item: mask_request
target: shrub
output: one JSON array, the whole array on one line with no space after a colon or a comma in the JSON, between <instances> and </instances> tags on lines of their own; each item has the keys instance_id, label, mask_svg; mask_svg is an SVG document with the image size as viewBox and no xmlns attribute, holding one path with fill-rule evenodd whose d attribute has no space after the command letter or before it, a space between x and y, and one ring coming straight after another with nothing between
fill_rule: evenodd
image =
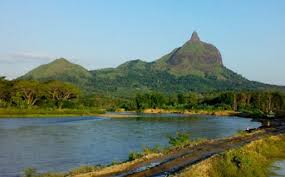
<instances>
[{"instance_id":1,"label":"shrub","mask_svg":"<svg viewBox=\"0 0 285 177\"><path fill-rule=\"evenodd\" d=\"M178 132L177 131L176 136L168 136L169 142L170 145L173 146L182 146L186 144L190 143L190 134L188 133L184 133Z\"/></svg>"},{"instance_id":2,"label":"shrub","mask_svg":"<svg viewBox=\"0 0 285 177\"><path fill-rule=\"evenodd\" d=\"M36 169L32 168L27 168L24 170L24 174L23 177L36 177L40 174L38 174Z\"/></svg>"},{"instance_id":3,"label":"shrub","mask_svg":"<svg viewBox=\"0 0 285 177\"><path fill-rule=\"evenodd\" d=\"M143 153L135 152L131 152L130 154L129 152L128 160L130 161L140 158L144 156Z\"/></svg>"}]
</instances>

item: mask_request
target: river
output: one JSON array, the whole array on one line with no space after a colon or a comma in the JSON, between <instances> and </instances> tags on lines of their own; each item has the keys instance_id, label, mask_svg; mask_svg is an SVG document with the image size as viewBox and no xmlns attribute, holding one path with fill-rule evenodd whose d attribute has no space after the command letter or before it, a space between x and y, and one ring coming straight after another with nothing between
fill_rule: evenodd
<instances>
[{"instance_id":1,"label":"river","mask_svg":"<svg viewBox=\"0 0 285 177\"><path fill-rule=\"evenodd\" d=\"M84 117L56 118L34 118L0 119L0 176L11 177L19 176L25 168L31 167L36 168L39 172L54 171L66 171L72 168L82 165L104 165L112 163L114 161L123 161L128 159L129 152L134 151L141 151L144 146L153 146L157 145L164 146L168 146L168 135L175 135L176 132L190 132L191 138L207 138L211 139L224 137L233 135L239 130L243 130L247 128L254 128L260 126L260 123L251 121L250 119L235 117L203 116L185 116L172 114L170 115L151 115L134 118L116 118Z\"/></svg>"}]
</instances>

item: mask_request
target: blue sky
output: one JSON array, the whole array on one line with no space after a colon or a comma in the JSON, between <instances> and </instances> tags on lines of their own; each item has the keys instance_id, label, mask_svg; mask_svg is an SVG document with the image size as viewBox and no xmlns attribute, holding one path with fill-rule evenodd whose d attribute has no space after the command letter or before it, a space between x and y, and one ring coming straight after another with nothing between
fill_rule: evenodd
<instances>
[{"instance_id":1,"label":"blue sky","mask_svg":"<svg viewBox=\"0 0 285 177\"><path fill-rule=\"evenodd\" d=\"M211 43L218 47L222 53L224 64L229 68L241 74L249 79L269 83L285 85L285 4L284 0L214 0L202 0L198 1L184 0L85 0L78 1L74 0L50 0L46 1L30 0L0 0L0 75L5 75L9 78L14 78L41 64L47 63L58 57L64 57L89 69L95 69L107 67L114 67L126 61L134 59L142 59L146 61L152 61L180 46L190 38L193 30L197 30L201 40Z\"/></svg>"}]
</instances>

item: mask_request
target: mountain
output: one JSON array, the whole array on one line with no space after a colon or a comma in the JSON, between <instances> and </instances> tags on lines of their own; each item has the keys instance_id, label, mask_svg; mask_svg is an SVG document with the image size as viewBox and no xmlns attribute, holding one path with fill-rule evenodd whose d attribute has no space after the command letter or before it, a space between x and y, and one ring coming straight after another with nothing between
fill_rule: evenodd
<instances>
[{"instance_id":1,"label":"mountain","mask_svg":"<svg viewBox=\"0 0 285 177\"><path fill-rule=\"evenodd\" d=\"M157 68L163 68L169 70L172 74L179 75L190 75L188 74L200 76L204 77L208 75L214 75L218 76L222 78L223 64L221 55L218 49L214 46L210 44L201 41L197 33L198 32L193 32L190 40L186 42L183 46L176 49L171 52L160 59L155 64Z\"/></svg>"},{"instance_id":2,"label":"mountain","mask_svg":"<svg viewBox=\"0 0 285 177\"><path fill-rule=\"evenodd\" d=\"M63 58L59 58L61 59L57 59L52 62L48 64L42 65L32 70L19 78L17 79L30 80L37 80L41 81L56 80L60 80L72 83L79 86L83 84L84 85L88 83L92 78L92 74L86 69L79 65L75 64L74 64Z\"/></svg>"},{"instance_id":3,"label":"mountain","mask_svg":"<svg viewBox=\"0 0 285 177\"><path fill-rule=\"evenodd\" d=\"M223 63L222 57L219 51L214 45L201 41L196 31L191 37L183 46L179 47L157 60L152 62L146 62L138 59L126 62L115 68L110 68L88 71L82 67L71 63L64 59L58 59L49 64L38 67L18 79L33 79L42 81L51 80L58 80L70 82L86 90L121 95L131 95L138 92L157 91L171 93L176 92L199 91L234 90L238 90L245 89L249 90L258 89L281 89L281 87L250 81L238 74L225 67Z\"/></svg>"}]
</instances>

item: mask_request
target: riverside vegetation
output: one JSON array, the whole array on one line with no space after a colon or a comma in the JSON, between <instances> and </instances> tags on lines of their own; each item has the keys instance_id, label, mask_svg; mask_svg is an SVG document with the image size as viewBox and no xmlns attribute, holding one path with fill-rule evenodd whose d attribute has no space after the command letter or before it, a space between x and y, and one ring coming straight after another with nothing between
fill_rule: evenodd
<instances>
[{"instance_id":1,"label":"riverside vegetation","mask_svg":"<svg viewBox=\"0 0 285 177\"><path fill-rule=\"evenodd\" d=\"M112 111L121 110L142 112L147 109L161 109L166 111L183 113L187 112L201 112L206 114L221 111L238 111L254 117L261 117L271 113L275 113L281 110L284 110L285 96L280 92L267 90L263 91L232 91L210 92L190 92L171 94L156 92L150 92L137 94L132 97L117 97L95 92L89 93L69 83L58 81L48 81L44 82L23 80L7 81L2 77L0 80L0 116L25 116L29 117L34 116L46 116L51 115L55 116L66 115L89 115L102 113L105 111Z\"/></svg>"},{"instance_id":2,"label":"riverside vegetation","mask_svg":"<svg viewBox=\"0 0 285 177\"><path fill-rule=\"evenodd\" d=\"M267 167L271 166L274 161L285 158L285 154L284 150L285 146L285 135L267 137L260 140L255 141L243 147L236 149L231 150L223 154L214 156L191 167L183 170L180 174L175 175L175 177L229 177L227 176L236 177L241 177L239 176L248 177L255 176L262 177L266 177L270 175L273 175L271 170Z\"/></svg>"}]
</instances>

